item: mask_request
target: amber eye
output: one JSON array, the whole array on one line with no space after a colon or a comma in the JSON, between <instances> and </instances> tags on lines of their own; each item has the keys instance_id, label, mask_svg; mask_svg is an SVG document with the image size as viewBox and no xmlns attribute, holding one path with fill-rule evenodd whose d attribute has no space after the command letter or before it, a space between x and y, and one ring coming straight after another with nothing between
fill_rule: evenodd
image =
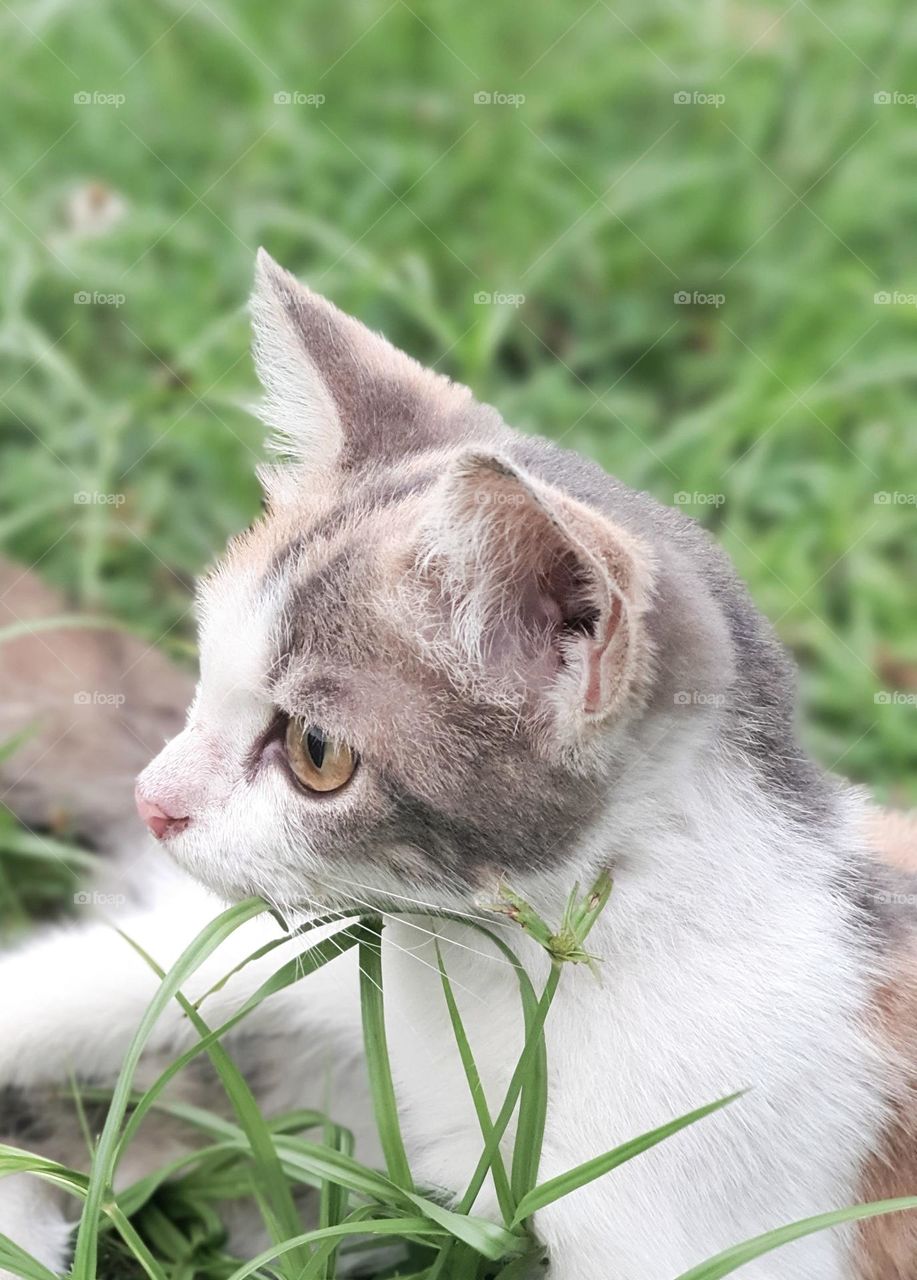
<instances>
[{"instance_id":1,"label":"amber eye","mask_svg":"<svg viewBox=\"0 0 917 1280\"><path fill-rule=\"evenodd\" d=\"M291 718L288 722L285 741L289 763L299 781L308 789L319 792L331 792L339 789L350 779L356 767L356 757L348 746L328 738L319 727L305 723L302 719Z\"/></svg>"}]
</instances>

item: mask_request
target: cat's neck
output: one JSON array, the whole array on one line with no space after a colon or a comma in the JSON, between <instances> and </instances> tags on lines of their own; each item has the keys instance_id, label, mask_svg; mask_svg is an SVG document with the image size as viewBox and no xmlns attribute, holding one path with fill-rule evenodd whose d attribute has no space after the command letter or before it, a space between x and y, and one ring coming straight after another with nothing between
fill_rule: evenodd
<instances>
[{"instance_id":1,"label":"cat's neck","mask_svg":"<svg viewBox=\"0 0 917 1280\"><path fill-rule=\"evenodd\" d=\"M592 831L587 857L606 856L615 880L614 905L597 927L616 949L668 945L676 952L687 938L705 938L715 947L734 937L737 930L783 932L786 940L815 938L821 933L851 926L869 888L870 859L866 848L866 803L856 790L831 783L806 806L788 803L768 789L751 763L712 752L689 771L681 769L624 797L615 796Z\"/></svg>"}]
</instances>

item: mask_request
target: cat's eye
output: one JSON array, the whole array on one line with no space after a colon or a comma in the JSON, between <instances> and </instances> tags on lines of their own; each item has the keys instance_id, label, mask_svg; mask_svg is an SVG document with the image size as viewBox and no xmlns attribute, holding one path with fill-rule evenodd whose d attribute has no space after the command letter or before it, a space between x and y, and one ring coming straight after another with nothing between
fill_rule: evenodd
<instances>
[{"instance_id":1,"label":"cat's eye","mask_svg":"<svg viewBox=\"0 0 917 1280\"><path fill-rule=\"evenodd\" d=\"M318 726L309 724L298 718L292 718L288 721L285 738L287 755L290 766L300 783L309 790L320 792L332 792L341 788L352 776L356 767L356 756L347 745L329 738Z\"/></svg>"}]
</instances>

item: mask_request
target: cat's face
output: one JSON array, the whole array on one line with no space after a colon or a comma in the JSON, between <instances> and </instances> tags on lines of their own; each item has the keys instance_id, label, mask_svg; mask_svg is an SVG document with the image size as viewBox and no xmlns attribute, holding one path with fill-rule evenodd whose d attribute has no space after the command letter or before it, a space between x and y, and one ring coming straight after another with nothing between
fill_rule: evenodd
<instances>
[{"instance_id":1,"label":"cat's face","mask_svg":"<svg viewBox=\"0 0 917 1280\"><path fill-rule=\"evenodd\" d=\"M571 886L599 814L609 759L641 714L651 680L652 654L644 618L652 597L653 565L645 546L603 517L508 461L513 435L465 390L419 366L262 259L255 299L256 359L267 394L266 413L290 458L266 471L267 514L237 540L200 590L201 681L184 730L140 776L137 800L148 823L184 867L228 897L262 893L283 907L405 899L456 907L493 890L501 877L522 890L535 876Z\"/></svg>"}]
</instances>

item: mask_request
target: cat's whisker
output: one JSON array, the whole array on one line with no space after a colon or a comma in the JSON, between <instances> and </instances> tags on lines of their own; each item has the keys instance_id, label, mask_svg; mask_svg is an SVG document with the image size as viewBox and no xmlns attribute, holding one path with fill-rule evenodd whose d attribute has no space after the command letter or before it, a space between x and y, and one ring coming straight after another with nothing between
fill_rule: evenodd
<instances>
[{"instance_id":1,"label":"cat's whisker","mask_svg":"<svg viewBox=\"0 0 917 1280\"><path fill-rule=\"evenodd\" d=\"M280 918L284 920L288 927L291 939L296 936L298 927L303 921L288 920L291 912L306 916L298 907L282 907L273 895L264 887L261 878L256 876L253 881L260 894L274 910ZM304 955L309 948L305 947L294 957L300 979L306 976L304 966ZM307 896L306 901L312 914L319 916L325 913L325 908ZM339 955L344 954L344 950L333 935L328 935L327 939L337 950Z\"/></svg>"},{"instance_id":2,"label":"cat's whisker","mask_svg":"<svg viewBox=\"0 0 917 1280\"><path fill-rule=\"evenodd\" d=\"M391 890L382 890L364 883L351 879L336 872L335 876L341 883L351 885L384 898L393 898L423 908L437 916L449 915L462 917L465 921L480 923L493 927L508 929L513 927L495 913L493 916L480 915L456 909L447 908Z\"/></svg>"},{"instance_id":3,"label":"cat's whisker","mask_svg":"<svg viewBox=\"0 0 917 1280\"><path fill-rule=\"evenodd\" d=\"M321 916L325 910L319 902L306 895L305 900L316 916ZM324 939L331 943L338 951L339 954L344 954L345 950L339 942L334 934L330 934Z\"/></svg>"},{"instance_id":4,"label":"cat's whisker","mask_svg":"<svg viewBox=\"0 0 917 1280\"><path fill-rule=\"evenodd\" d=\"M360 899L353 895L355 901L361 902L387 918L418 931L425 935L466 951L474 955L514 969L523 967L515 964L501 956L483 951L455 939L445 934L434 931L406 918L400 914L391 913L375 907L365 899ZM370 886L359 884L359 882L350 881L351 884L356 884L372 893L378 892Z\"/></svg>"},{"instance_id":5,"label":"cat's whisker","mask_svg":"<svg viewBox=\"0 0 917 1280\"><path fill-rule=\"evenodd\" d=\"M388 934L387 942L392 948L412 958L425 967L440 976L440 967L425 960L413 950L398 943ZM354 899L386 918L399 923L407 923L399 916L378 909L373 904L354 895ZM484 998L477 992L451 979L451 985L465 993L481 1003L485 1003ZM450 941L435 933L430 933L431 937L445 941Z\"/></svg>"},{"instance_id":6,"label":"cat's whisker","mask_svg":"<svg viewBox=\"0 0 917 1280\"><path fill-rule=\"evenodd\" d=\"M366 977L379 992L384 995L382 988L364 969L358 960L358 969L361 975ZM414 1035L420 1037L421 1033L415 1024L411 1020L410 1022L402 1009L400 1015ZM305 899L319 915L323 909L320 904L316 902L307 895L305 895ZM333 936L328 939L338 948L339 954L344 954L344 949Z\"/></svg>"},{"instance_id":7,"label":"cat's whisker","mask_svg":"<svg viewBox=\"0 0 917 1280\"><path fill-rule=\"evenodd\" d=\"M295 936L296 930L296 923L288 919L291 910L282 908L275 898L263 885L261 878L256 876L254 882L261 895L276 914L286 925L291 936ZM302 951L295 958L300 979L304 976L304 970L300 969L302 962Z\"/></svg>"},{"instance_id":8,"label":"cat's whisker","mask_svg":"<svg viewBox=\"0 0 917 1280\"><path fill-rule=\"evenodd\" d=\"M335 871L335 879L347 885L363 890L378 899L385 900L390 898L399 900L422 909L424 915L428 914L435 919L453 919L458 922L466 923L470 928L480 923L486 926L512 930L513 926L495 912L493 916L478 915L464 911L446 908L429 902L346 877ZM457 890L462 888L456 877L455 883ZM374 906L374 910L382 910Z\"/></svg>"},{"instance_id":9,"label":"cat's whisker","mask_svg":"<svg viewBox=\"0 0 917 1280\"><path fill-rule=\"evenodd\" d=\"M513 969L521 969L522 965L517 965L501 956L474 948L453 938L448 935L424 928L423 926L400 915L382 912L385 916L402 925L416 930L429 937L465 951L473 955Z\"/></svg>"},{"instance_id":10,"label":"cat's whisker","mask_svg":"<svg viewBox=\"0 0 917 1280\"><path fill-rule=\"evenodd\" d=\"M358 962L359 972L379 991L380 995L384 995L382 987L375 980L371 975L366 972L362 965ZM304 899L316 912L316 914L322 914L323 909L320 904L316 902L307 895L304 895ZM328 939L338 950L339 954L344 954L344 950L332 934Z\"/></svg>"}]
</instances>

